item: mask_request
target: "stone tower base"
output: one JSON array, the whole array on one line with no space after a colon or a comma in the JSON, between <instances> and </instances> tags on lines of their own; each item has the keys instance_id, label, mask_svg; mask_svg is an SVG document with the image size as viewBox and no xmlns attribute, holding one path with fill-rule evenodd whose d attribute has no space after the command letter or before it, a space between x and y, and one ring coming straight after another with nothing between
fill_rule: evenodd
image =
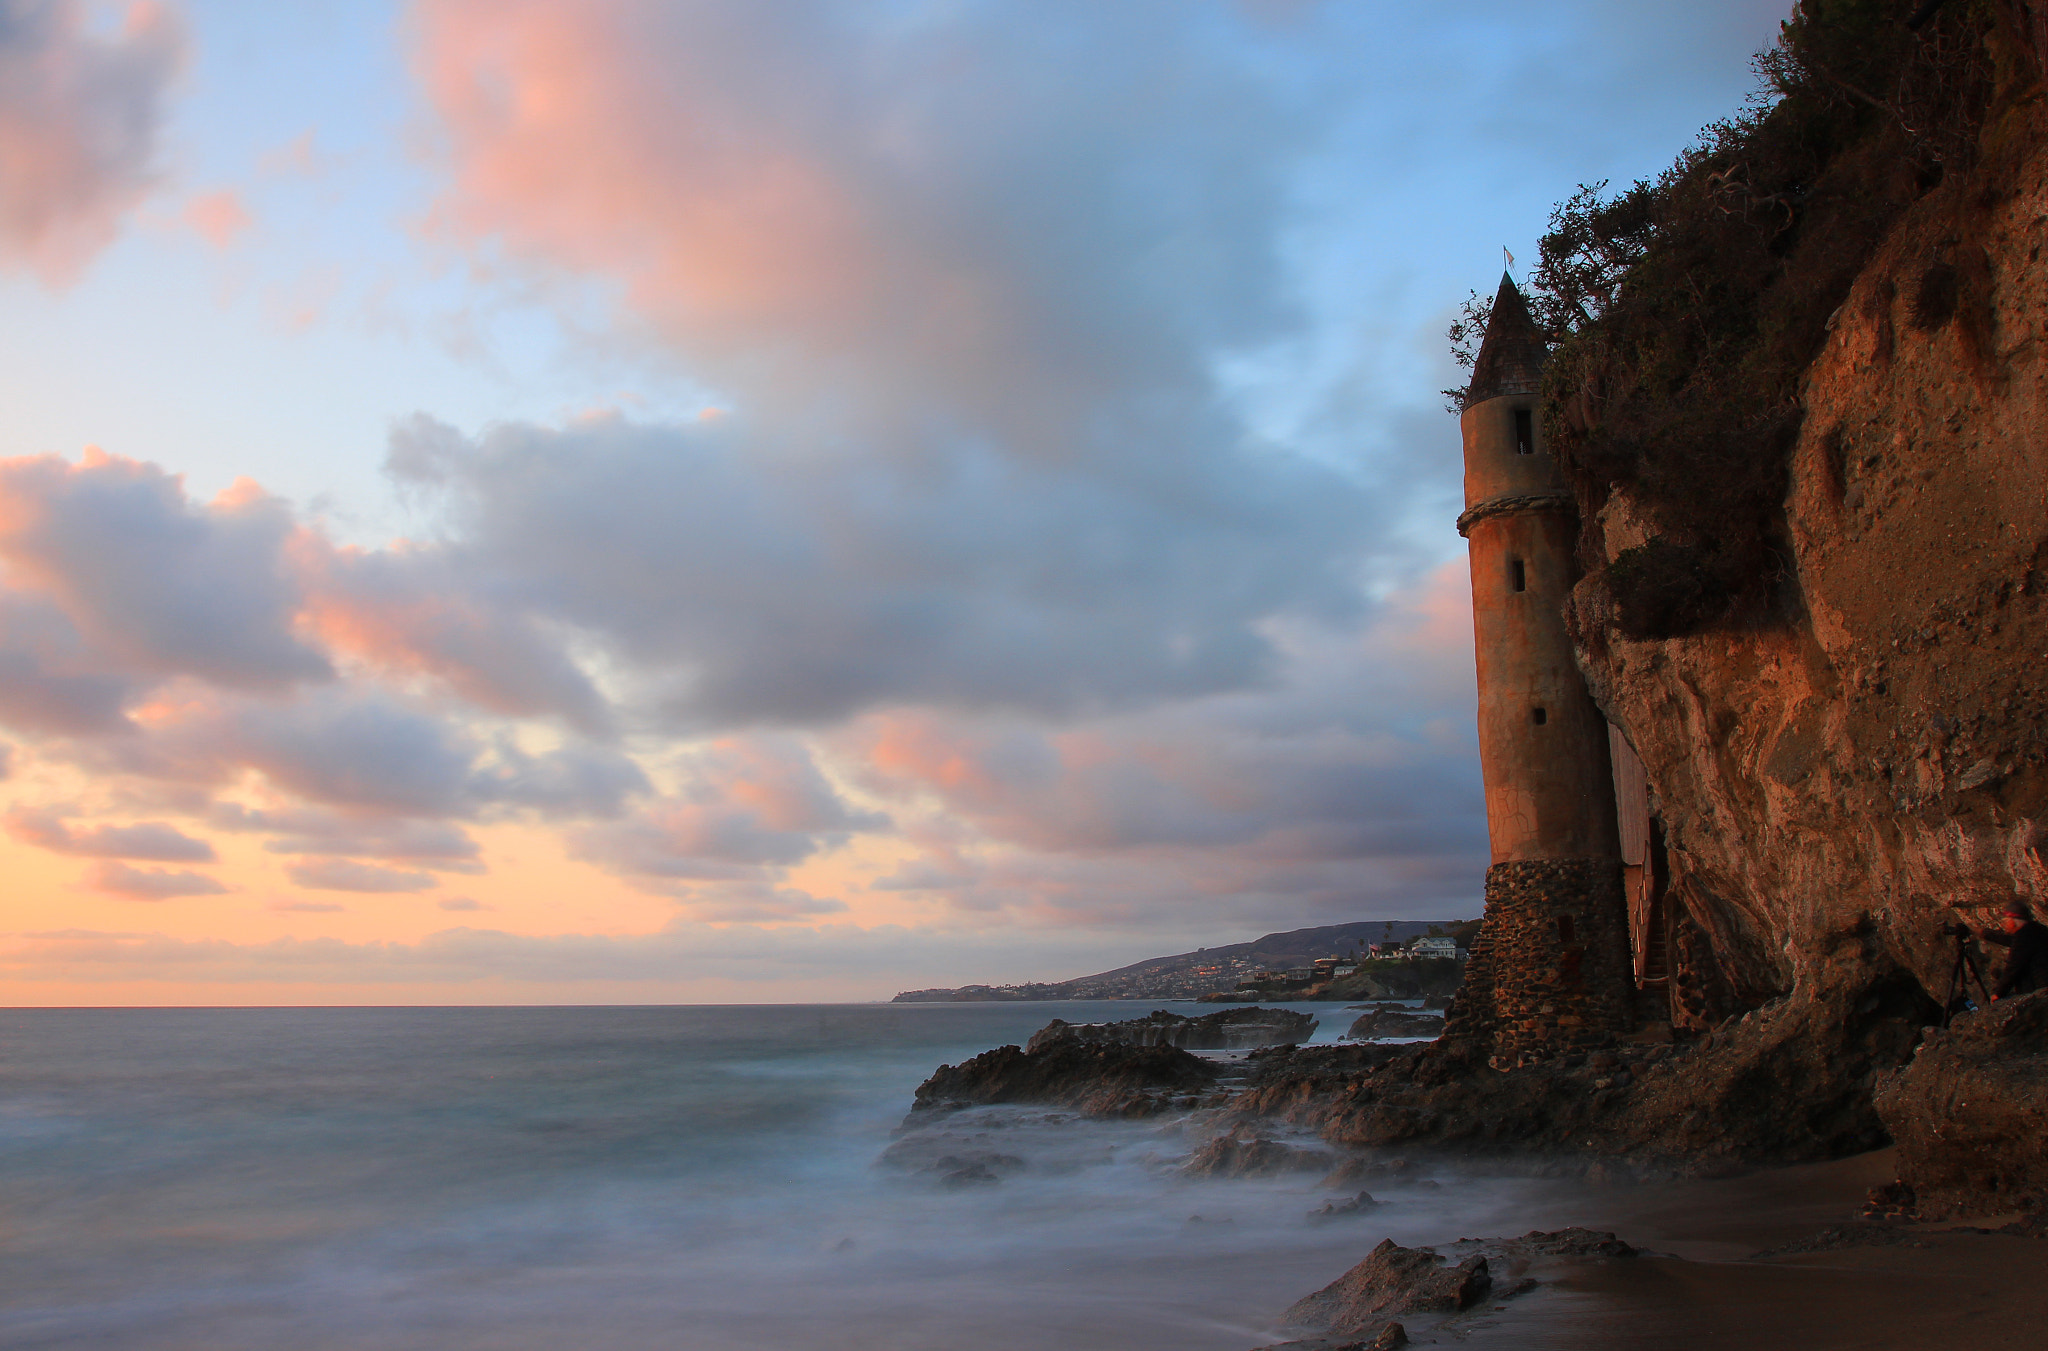
<instances>
[{"instance_id":1,"label":"stone tower base","mask_svg":"<svg viewBox=\"0 0 2048 1351\"><path fill-rule=\"evenodd\" d=\"M1482 925L1474 941L1465 979L1448 1017L1445 1039L1483 1046L1496 1068L1508 1068L1558 1052L1591 1045L1632 1029L1632 979L1621 865L1617 858L1505 861L1488 869Z\"/></svg>"}]
</instances>

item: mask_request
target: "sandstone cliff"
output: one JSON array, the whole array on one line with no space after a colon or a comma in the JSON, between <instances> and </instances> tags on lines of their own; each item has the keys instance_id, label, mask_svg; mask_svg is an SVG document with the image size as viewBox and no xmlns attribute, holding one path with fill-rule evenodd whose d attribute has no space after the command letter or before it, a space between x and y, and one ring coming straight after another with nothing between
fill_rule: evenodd
<instances>
[{"instance_id":1,"label":"sandstone cliff","mask_svg":"<svg viewBox=\"0 0 2048 1351\"><path fill-rule=\"evenodd\" d=\"M1788 462L1780 608L1757 620L1675 637L1631 640L1616 627L1605 570L1592 570L1574 595L1574 626L1588 683L1644 759L1669 847L1672 895L1704 940L1690 1011L1698 1021L1833 978L1816 967L1899 965L1944 995L1950 952L1936 934L1951 904L1990 906L2013 893L2048 899L2041 819L2048 794L2048 342L2048 118L2038 97L2014 116L2014 152L1947 184L1908 210L1857 277L1803 383L1804 416ZM1604 565L1650 540L1654 517L1624 487L1586 505L1584 547ZM1950 269L1968 278L1947 308L1937 296ZM1931 313L1914 301L1935 290ZM1864 929L1875 941L1843 942Z\"/></svg>"}]
</instances>

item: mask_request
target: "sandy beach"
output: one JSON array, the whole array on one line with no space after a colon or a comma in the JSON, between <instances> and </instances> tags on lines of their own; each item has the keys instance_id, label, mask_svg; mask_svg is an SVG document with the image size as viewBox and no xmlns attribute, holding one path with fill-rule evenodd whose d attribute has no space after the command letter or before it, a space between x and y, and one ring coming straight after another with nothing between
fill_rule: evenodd
<instances>
[{"instance_id":1,"label":"sandy beach","mask_svg":"<svg viewBox=\"0 0 2048 1351\"><path fill-rule=\"evenodd\" d=\"M1416 1341L1520 1351L1747 1347L1757 1351L1940 1347L1955 1351L2000 1351L2041 1346L2048 1329L2048 1244L2035 1238L1965 1231L2001 1226L2014 1216L1980 1217L1964 1223L1892 1226L1873 1235L1857 1220L1867 1187L1892 1178L1890 1149L1833 1163L1759 1172L1740 1177L1595 1190L1546 1219L1545 1229L1572 1223L1610 1231L1658 1256L1606 1261L1571 1259L1531 1267L1538 1290L1430 1330L1409 1324ZM1830 1230L1861 1243L1760 1256L1773 1250L1805 1247Z\"/></svg>"}]
</instances>

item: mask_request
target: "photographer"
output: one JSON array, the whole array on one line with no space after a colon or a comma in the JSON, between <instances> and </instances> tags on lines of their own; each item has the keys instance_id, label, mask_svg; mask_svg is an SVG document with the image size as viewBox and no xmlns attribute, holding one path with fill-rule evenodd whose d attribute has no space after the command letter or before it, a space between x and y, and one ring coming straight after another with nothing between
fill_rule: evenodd
<instances>
[{"instance_id":1,"label":"photographer","mask_svg":"<svg viewBox=\"0 0 2048 1351\"><path fill-rule=\"evenodd\" d=\"M2016 898L2003 907L2002 932L1985 929L1978 934L1985 942L2011 949L2004 969L1991 994L1993 1000L2048 987L2048 927L2034 920L2028 904Z\"/></svg>"}]
</instances>

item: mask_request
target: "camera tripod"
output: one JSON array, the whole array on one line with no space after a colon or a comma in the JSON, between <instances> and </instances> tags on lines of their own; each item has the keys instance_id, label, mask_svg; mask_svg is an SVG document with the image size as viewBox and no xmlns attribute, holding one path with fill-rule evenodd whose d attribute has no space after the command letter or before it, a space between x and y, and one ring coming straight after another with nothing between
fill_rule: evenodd
<instances>
[{"instance_id":1,"label":"camera tripod","mask_svg":"<svg viewBox=\"0 0 2048 1351\"><path fill-rule=\"evenodd\" d=\"M1968 991L1965 978L1973 979L1985 1005L1992 1001L1977 958L1968 945L1972 936L1967 926L1958 924L1944 930L1953 941L1954 951L1947 997L1944 1004L1941 1025L1946 1029L1960 1007L1968 1005Z\"/></svg>"}]
</instances>

